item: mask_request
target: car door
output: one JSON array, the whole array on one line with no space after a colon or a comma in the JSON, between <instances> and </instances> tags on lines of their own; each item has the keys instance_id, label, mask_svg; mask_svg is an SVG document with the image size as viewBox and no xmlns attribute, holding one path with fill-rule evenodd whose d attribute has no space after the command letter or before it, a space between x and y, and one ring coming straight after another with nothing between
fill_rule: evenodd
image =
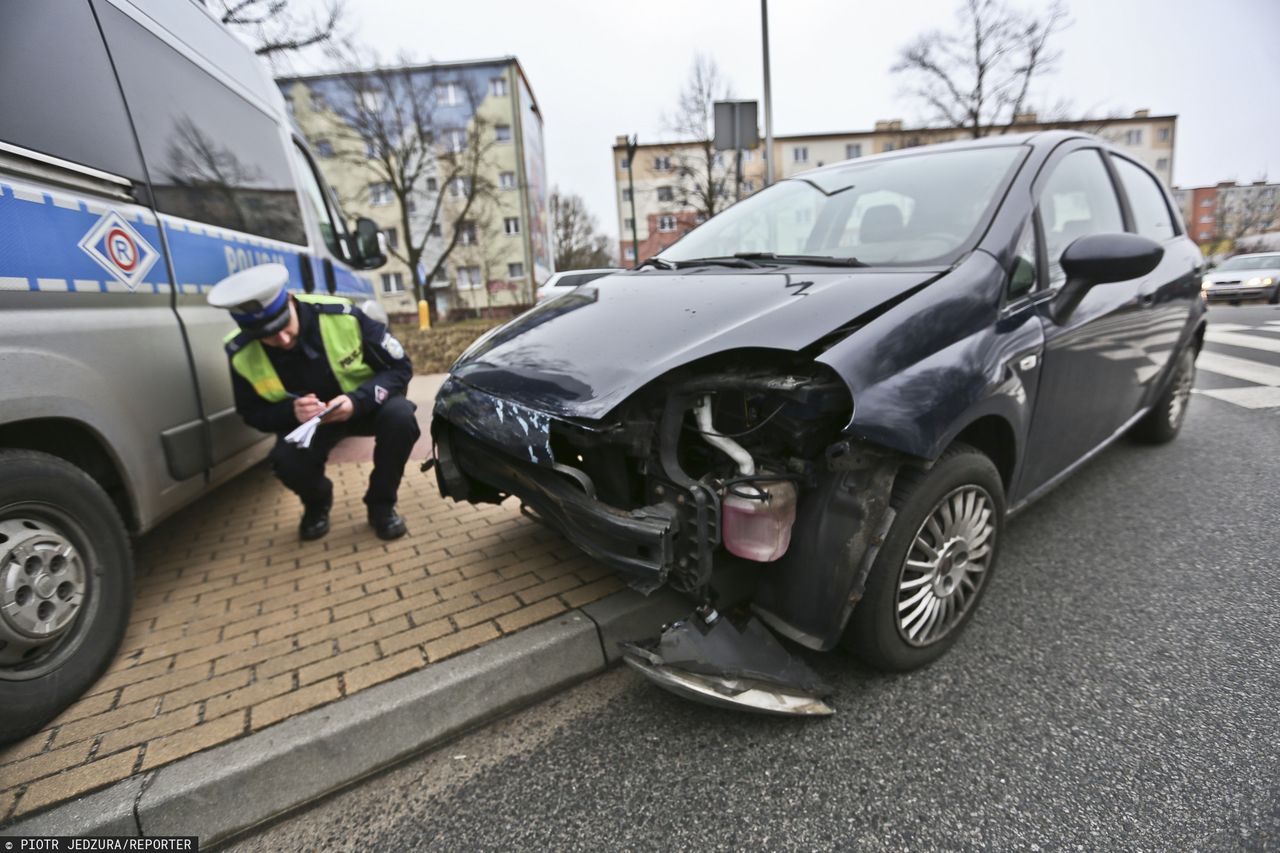
<instances>
[{"instance_id":1,"label":"car door","mask_svg":"<svg viewBox=\"0 0 1280 853\"><path fill-rule=\"evenodd\" d=\"M1047 303L1040 305L1045 342L1038 391L1018 494L1030 495L1112 436L1139 408L1143 390L1138 371L1151 365L1133 345L1151 322L1150 304L1141 298L1142 278L1094 286L1062 324L1051 319ZM1066 279L1059 260L1064 250L1079 236L1126 231L1124 208L1101 149L1078 145L1061 147L1048 161L1033 189L1047 262L1049 290L1058 291Z\"/></svg>"}]
</instances>

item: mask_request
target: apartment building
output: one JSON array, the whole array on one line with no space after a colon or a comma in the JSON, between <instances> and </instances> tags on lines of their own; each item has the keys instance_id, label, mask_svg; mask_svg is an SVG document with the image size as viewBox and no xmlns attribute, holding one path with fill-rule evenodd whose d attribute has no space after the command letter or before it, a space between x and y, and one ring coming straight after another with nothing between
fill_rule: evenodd
<instances>
[{"instance_id":1,"label":"apartment building","mask_svg":"<svg viewBox=\"0 0 1280 853\"><path fill-rule=\"evenodd\" d=\"M1218 252L1229 251L1235 242L1243 239L1280 231L1280 185L1259 180L1247 184L1225 181L1212 186L1180 188L1174 190L1175 197L1181 209L1189 234L1202 248Z\"/></svg>"},{"instance_id":2,"label":"apartment building","mask_svg":"<svg viewBox=\"0 0 1280 853\"><path fill-rule=\"evenodd\" d=\"M429 283L431 297L441 315L458 314L533 303L536 286L553 272L549 194L545 163L542 115L522 67L514 56L495 59L407 66L394 70L408 73L411 85L430 92L430 133L440 151L457 150L480 127L485 155L475 178L496 191L474 205L463 219L460 212L473 188L463 179L448 184L429 169L410 201L409 228L416 242L426 235L426 248L420 264L424 274L433 268L456 231L461 232L442 272ZM367 216L379 225L391 250L387 265L373 272L380 300L390 313L416 312L412 270L394 252L402 251L406 238L400 202L371 163L374 142L351 126L349 105L356 92L349 75L321 74L277 79L299 129L307 139L319 166L349 216Z\"/></svg>"},{"instance_id":3,"label":"apartment building","mask_svg":"<svg viewBox=\"0 0 1280 853\"><path fill-rule=\"evenodd\" d=\"M620 254L626 264L658 253L700 222L696 207L688 205L688 183L693 179L708 183L706 161L699 143L687 142L656 143L638 146L630 176L628 171L626 138L618 137L613 148ZM872 130L774 136L775 176L782 179L824 165L905 148L971 138L965 130L950 128L907 128L901 120L877 121ZM1011 132L1020 133L1051 129L1073 129L1096 134L1124 149L1153 170L1166 184L1171 186L1177 115L1152 115L1146 110L1138 110L1130 117L1041 122L1033 112L1019 115ZM737 185L733 152L720 152L710 168L725 207L736 197ZM744 154L742 190L744 196L763 187L766 171L762 146ZM629 178L634 180L636 253L632 241L632 204Z\"/></svg>"}]
</instances>

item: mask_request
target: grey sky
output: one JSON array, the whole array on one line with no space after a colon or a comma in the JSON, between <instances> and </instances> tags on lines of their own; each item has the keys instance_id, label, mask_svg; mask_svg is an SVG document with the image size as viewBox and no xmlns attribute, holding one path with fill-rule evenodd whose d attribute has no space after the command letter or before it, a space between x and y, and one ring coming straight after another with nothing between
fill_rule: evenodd
<instances>
[{"instance_id":1,"label":"grey sky","mask_svg":"<svg viewBox=\"0 0 1280 853\"><path fill-rule=\"evenodd\" d=\"M643 142L662 138L662 116L675 99L697 50L714 57L741 98L760 98L762 82L758 0L651 0L647 3L491 0L431 4L396 0L349 0L352 25L388 59L403 51L420 60L457 60L512 54L520 58L544 113L550 183L583 195L605 231L617 236L610 150L616 135L635 131ZM1063 54L1058 71L1040 86L1044 103L1069 100L1077 112L1093 114L1141 109L1179 115L1173 176L1177 185L1203 185L1231 179L1280 178L1280 0L1069 0L1073 25L1057 41ZM815 0L773 0L770 10L775 134L870 129L876 119L902 118L913 125L926 116L900 92L889 71L898 48L922 29L954 25L954 0L891 0L883 2L819 2ZM1041 8L1043 3L1025 1L1022 8Z\"/></svg>"}]
</instances>

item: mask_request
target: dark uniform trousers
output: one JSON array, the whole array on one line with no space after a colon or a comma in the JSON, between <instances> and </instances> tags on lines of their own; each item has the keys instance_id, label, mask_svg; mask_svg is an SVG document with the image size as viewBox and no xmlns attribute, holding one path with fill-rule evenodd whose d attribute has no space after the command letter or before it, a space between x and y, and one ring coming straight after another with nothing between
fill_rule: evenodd
<instances>
[{"instance_id":1,"label":"dark uniform trousers","mask_svg":"<svg viewBox=\"0 0 1280 853\"><path fill-rule=\"evenodd\" d=\"M290 489L296 493L307 507L322 507L332 502L333 484L324 474L329 451L343 438L350 435L375 436L374 467L364 500L371 515L388 514L395 505L398 488L411 451L421 433L415 414L417 406L402 395L388 399L374 411L341 423L320 425L313 437L310 446L304 449L286 442L280 435L269 456L275 475Z\"/></svg>"}]
</instances>

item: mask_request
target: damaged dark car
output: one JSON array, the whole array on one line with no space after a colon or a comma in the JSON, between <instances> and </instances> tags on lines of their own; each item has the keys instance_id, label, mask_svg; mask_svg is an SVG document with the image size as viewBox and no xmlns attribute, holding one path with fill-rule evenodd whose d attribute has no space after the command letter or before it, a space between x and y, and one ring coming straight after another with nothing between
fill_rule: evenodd
<instances>
[{"instance_id":1,"label":"damaged dark car","mask_svg":"<svg viewBox=\"0 0 1280 853\"><path fill-rule=\"evenodd\" d=\"M816 651L842 645L871 667L898 672L928 664L953 644L989 586L1007 520L1121 435L1169 442L1183 423L1206 322L1200 292L1201 255L1187 236L1168 194L1146 167L1091 135L1050 132L920 148L828 166L780 181L707 221L638 269L608 276L543 304L483 337L459 358L437 398L433 423L435 469L442 495L461 501L496 502L515 495L525 510L647 592L668 585L694 600L691 617L628 647L627 661L663 686L706 701L780 713L829 713L822 683L777 637Z\"/></svg>"}]
</instances>

